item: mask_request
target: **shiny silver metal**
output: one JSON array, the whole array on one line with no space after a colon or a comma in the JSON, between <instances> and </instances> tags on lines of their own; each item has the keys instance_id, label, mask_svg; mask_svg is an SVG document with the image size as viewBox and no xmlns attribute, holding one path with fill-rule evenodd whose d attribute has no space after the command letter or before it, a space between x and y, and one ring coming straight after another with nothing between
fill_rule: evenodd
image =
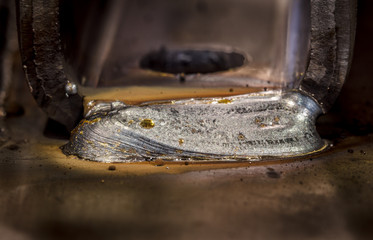
<instances>
[{"instance_id":1,"label":"shiny silver metal","mask_svg":"<svg viewBox=\"0 0 373 240\"><path fill-rule=\"evenodd\" d=\"M325 143L316 132L314 124L318 115L328 111L337 97L347 75L351 59L355 32L356 0L309 0L304 3L297 14L289 16L293 23L297 23L297 16L306 20L300 24L289 25L287 46L284 60L274 61L284 67L275 68L277 76L282 79L279 83L283 84L281 91L261 92L223 98L212 98L181 100L164 103L154 102L137 106L130 106L115 101L97 104L72 132L70 142L63 147L65 154L74 154L87 159L107 162L152 159L159 157L170 159L186 159L225 160L240 159L257 160L267 156L286 157L312 153L326 147ZM70 35L64 34L62 19L64 15L61 2L57 0L47 2L38 0L18 0L18 22L22 60L31 91L39 104L51 117L72 129L82 117L82 108L83 97L81 87L87 81L84 76L80 82L72 73L68 62L71 61L68 43ZM118 14L114 7L117 1L112 1L104 17L108 22L118 23ZM98 38L92 42L93 51L98 46L104 52L98 57L107 56L106 45ZM109 31L108 36L114 37L110 29L106 29L105 20L99 28ZM229 78L229 74L210 78L215 79ZM192 76L197 82L208 78ZM103 58L93 62L103 66ZM97 75L87 80L97 80ZM297 1L288 1L296 6ZM188 75L183 81L191 79ZM111 18L109 12L115 13ZM250 79L245 75L245 81Z\"/></svg>"},{"instance_id":2,"label":"shiny silver metal","mask_svg":"<svg viewBox=\"0 0 373 240\"><path fill-rule=\"evenodd\" d=\"M167 160L248 160L255 161L267 157L289 157L322 150L326 147L326 143L320 138L315 129L315 118L321 113L321 109L312 99L298 92L291 92L283 94L276 92L261 93L224 98L209 98L198 100L183 100L164 103L153 103L141 106L127 106L121 102L105 103L99 103L88 113L86 117L72 133L70 142L62 148L64 153L76 155L82 158L98 161L111 162L150 160L160 157Z\"/></svg>"}]
</instances>

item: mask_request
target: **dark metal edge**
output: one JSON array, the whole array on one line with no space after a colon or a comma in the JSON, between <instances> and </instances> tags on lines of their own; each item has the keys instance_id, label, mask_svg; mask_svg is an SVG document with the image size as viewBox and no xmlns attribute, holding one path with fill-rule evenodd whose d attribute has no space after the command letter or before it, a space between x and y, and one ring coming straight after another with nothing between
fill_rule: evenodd
<instances>
[{"instance_id":1,"label":"dark metal edge","mask_svg":"<svg viewBox=\"0 0 373 240\"><path fill-rule=\"evenodd\" d=\"M350 64L352 57L356 24L356 0L311 0L311 36L310 61L304 77L299 86L299 90L311 97L320 105L324 113L328 111L332 106L338 95L348 74Z\"/></svg>"},{"instance_id":2,"label":"dark metal edge","mask_svg":"<svg viewBox=\"0 0 373 240\"><path fill-rule=\"evenodd\" d=\"M22 62L29 88L37 103L47 114L51 118L63 124L70 130L74 128L82 116L83 108L83 99L79 94L67 95L65 89L66 86L71 80L67 78L65 68L60 36L59 9L60 2L56 0L45 1L41 0L16 0L17 16L17 21L19 40L19 44L22 60Z\"/></svg>"}]
</instances>

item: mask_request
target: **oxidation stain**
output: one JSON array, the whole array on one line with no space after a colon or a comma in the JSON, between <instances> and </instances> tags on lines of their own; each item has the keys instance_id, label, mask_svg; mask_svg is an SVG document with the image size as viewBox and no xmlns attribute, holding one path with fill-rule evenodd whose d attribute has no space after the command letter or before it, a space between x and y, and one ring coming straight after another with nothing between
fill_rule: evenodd
<instances>
[{"instance_id":1,"label":"oxidation stain","mask_svg":"<svg viewBox=\"0 0 373 240\"><path fill-rule=\"evenodd\" d=\"M117 170L116 169L116 166L114 165L110 165L108 168L108 170L113 171Z\"/></svg>"},{"instance_id":2,"label":"oxidation stain","mask_svg":"<svg viewBox=\"0 0 373 240\"><path fill-rule=\"evenodd\" d=\"M272 168L267 168L267 170L268 170L266 174L267 174L268 177L273 178L280 178L280 173L278 173Z\"/></svg>"},{"instance_id":3,"label":"oxidation stain","mask_svg":"<svg viewBox=\"0 0 373 240\"><path fill-rule=\"evenodd\" d=\"M164 166L165 163L163 159L157 158L159 159L154 160L154 165L157 166Z\"/></svg>"}]
</instances>

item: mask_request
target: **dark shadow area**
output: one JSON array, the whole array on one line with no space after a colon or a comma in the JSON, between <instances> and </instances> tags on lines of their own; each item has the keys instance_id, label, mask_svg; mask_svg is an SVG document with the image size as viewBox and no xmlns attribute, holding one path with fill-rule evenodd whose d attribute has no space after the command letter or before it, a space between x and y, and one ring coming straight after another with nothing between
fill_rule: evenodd
<instances>
[{"instance_id":1,"label":"dark shadow area","mask_svg":"<svg viewBox=\"0 0 373 240\"><path fill-rule=\"evenodd\" d=\"M244 56L238 53L232 52L229 53L220 51L200 50L169 50L165 48L162 48L157 51L150 52L141 59L140 63L140 67L144 69L150 69L150 70L168 73L179 74L183 73L185 74L210 73L229 70L230 69L239 67L243 65L245 60Z\"/></svg>"},{"instance_id":2,"label":"dark shadow area","mask_svg":"<svg viewBox=\"0 0 373 240\"><path fill-rule=\"evenodd\" d=\"M317 124L318 130L321 136L326 139L339 141L348 136L362 136L373 133L373 102L372 98L373 84L371 70L371 66L373 62L373 18L372 14L373 8L373 2L366 0L359 0L358 4L357 25L355 43L354 54L349 75L335 104L328 114L320 117Z\"/></svg>"},{"instance_id":3,"label":"dark shadow area","mask_svg":"<svg viewBox=\"0 0 373 240\"><path fill-rule=\"evenodd\" d=\"M373 86L372 76L373 50L373 1L365 0L359 0L358 4L357 27L355 42L354 54L349 76L342 89L341 93L334 106L328 114L319 118L317 126L319 132L322 137L333 141L337 148L347 137L356 136L366 136L373 133L373 102L372 98ZM373 210L370 198L366 197L371 193L373 189L370 183L372 179L370 174L365 174L373 169L369 168L362 168L366 162L359 160L361 156L366 154L364 148L356 148L356 146L351 148L345 153L350 155L350 161L358 162L355 168L347 167L349 163L341 161L339 165L329 166L329 171L333 174L339 197L343 205L348 207L343 210L345 216L347 229L354 233L357 239L371 239L373 235Z\"/></svg>"},{"instance_id":4,"label":"dark shadow area","mask_svg":"<svg viewBox=\"0 0 373 240\"><path fill-rule=\"evenodd\" d=\"M46 126L43 133L44 136L49 138L58 139L69 139L70 133L66 128L65 126L58 122L52 119L48 119Z\"/></svg>"}]
</instances>

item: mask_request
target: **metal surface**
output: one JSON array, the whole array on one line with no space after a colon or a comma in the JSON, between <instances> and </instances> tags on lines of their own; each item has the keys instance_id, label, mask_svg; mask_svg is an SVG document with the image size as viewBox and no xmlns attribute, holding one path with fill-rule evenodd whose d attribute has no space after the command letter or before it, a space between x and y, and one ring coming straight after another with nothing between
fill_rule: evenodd
<instances>
[{"instance_id":1,"label":"metal surface","mask_svg":"<svg viewBox=\"0 0 373 240\"><path fill-rule=\"evenodd\" d=\"M372 206L373 136L348 136L335 142L335 147L323 155L295 159L254 162L217 163L159 162L123 163L111 164L81 160L76 157L66 157L58 147L66 141L46 138L41 135L46 118L37 107L29 104L29 113L22 117L7 120L12 132L12 140L0 149L0 231L1 238L8 239L179 239L331 239L336 238L345 240L362 239L372 239L373 210ZM331 118L331 126L338 125L340 120Z\"/></svg>"},{"instance_id":2,"label":"metal surface","mask_svg":"<svg viewBox=\"0 0 373 240\"><path fill-rule=\"evenodd\" d=\"M320 135L334 142L334 147L318 156L268 162L241 162L218 164L210 164L178 162L174 163L166 162L157 165L153 162L109 164L89 161L82 161L75 157L66 157L58 148L67 141L44 137L43 133L47 117L34 102L28 91L22 75L18 77L24 84L24 88L17 90L18 96L17 101L26 109L23 116L8 116L4 120L10 129L11 137L0 149L0 238L9 240L48 239L173 239L255 239L291 239L322 240L326 239L359 240L371 240L373 236L373 135L373 103L372 94L373 84L371 70L373 46L373 0L360 0L356 47L351 72L339 98L331 111L319 118L317 125ZM116 170L107 170L113 165Z\"/></svg>"},{"instance_id":3,"label":"metal surface","mask_svg":"<svg viewBox=\"0 0 373 240\"><path fill-rule=\"evenodd\" d=\"M17 14L20 50L22 57L22 63L26 76L30 91L41 108L47 113L49 117L63 124L70 130L74 128L81 117L83 108L82 103L82 98L78 93L70 94L65 90L72 81L69 77L65 69L65 65L60 36L59 7L59 1L19 0L17 3Z\"/></svg>"},{"instance_id":4,"label":"metal surface","mask_svg":"<svg viewBox=\"0 0 373 240\"><path fill-rule=\"evenodd\" d=\"M297 23L297 17L286 18L288 3L278 1L276 7L281 18L269 17L269 22L276 20L279 45L274 45L279 53L271 59L277 66L283 66L283 38L287 33L294 38L287 51L294 51L288 56L290 70L295 72L286 76L291 79L298 75L297 81L290 81L289 88L295 85L294 92L289 89L285 95L266 95L262 98L253 96L212 100L193 100L167 105L163 104L135 107L121 107L110 112L96 112L96 116L85 119L73 130L70 144L65 146L64 153L74 154L84 158L102 161L114 161L146 159L161 156L168 159L191 158L217 159L222 157L228 159L248 159L266 156L279 156L286 157L309 153L322 149L325 145L318 135L314 127L314 121L321 111L326 112L332 105L338 95L347 74L352 52L355 24L355 0L333 0L329 1L311 0L309 5L292 5L294 10L301 9L306 13L305 25L291 25L289 31L283 24L285 18ZM76 76L69 75L67 48L71 50L64 38L73 37L60 30L60 26L66 23L60 13L67 10L60 6L65 6L63 1L18 0L18 12L20 44L24 67L31 91L42 109L46 111L50 117L72 129L81 117L82 109L82 98ZM93 45L92 51L98 47L102 50L92 65L94 70L88 80L98 83L97 66L103 66L113 42L115 28L117 28L120 12L113 9L123 8L119 1L112 1L108 6L102 27L111 25L110 29L105 27ZM309 65L303 74L303 67L294 63L298 61L303 65L307 56L307 42L309 36ZM145 120L156 125L150 129L141 127L139 121ZM247 35L243 34L236 38L245 42ZM174 6L164 2L160 9ZM251 81L247 74L239 79L246 81ZM228 104L207 104L208 101L215 101ZM277 74L278 82L283 82L281 74ZM208 85L200 79L197 74L197 82ZM132 6L141 12L142 6ZM230 75L222 75L229 82ZM183 43L189 37L180 37ZM283 67L272 71L285 71ZM107 34L109 42L104 41ZM304 37L296 36L305 33ZM143 43L142 48L148 48ZM301 58L296 58L297 53Z\"/></svg>"},{"instance_id":5,"label":"metal surface","mask_svg":"<svg viewBox=\"0 0 373 240\"><path fill-rule=\"evenodd\" d=\"M329 110L338 96L348 73L352 57L356 24L356 0L311 0L311 27L310 50L310 58L308 66L303 79L300 83L299 89L316 100L325 113Z\"/></svg>"},{"instance_id":6,"label":"metal surface","mask_svg":"<svg viewBox=\"0 0 373 240\"><path fill-rule=\"evenodd\" d=\"M82 158L99 161L110 162L132 161L158 158L173 160L183 159L196 160L258 160L266 156L278 156L283 157L309 153L325 148L325 143L318 135L315 128L315 120L322 110L309 98L296 92L292 92L281 94L277 92L262 93L224 98L173 101L169 103L162 103L139 106L127 106L119 102L99 104L91 109L87 116L72 133L69 144L64 146L64 153L77 155Z\"/></svg>"},{"instance_id":7,"label":"metal surface","mask_svg":"<svg viewBox=\"0 0 373 240\"><path fill-rule=\"evenodd\" d=\"M75 76L70 76L66 62L65 48L62 44L59 15L61 10L59 0L45 2L41 1L19 0L17 5L18 13L20 45L27 78L30 85L30 89L41 107L53 118L71 128L81 118L81 99L78 94L66 97L65 87L68 81L73 82ZM311 15L310 58L308 67L301 82L297 84L300 90L315 99L320 105L324 112L329 109L337 97L348 71L354 41L356 0L334 0L330 1L312 0L310 6ZM303 38L293 34L292 36L304 42ZM293 70L300 70L296 67L289 67ZM304 48L295 50L303 52ZM288 85L292 87L293 83Z\"/></svg>"}]
</instances>

